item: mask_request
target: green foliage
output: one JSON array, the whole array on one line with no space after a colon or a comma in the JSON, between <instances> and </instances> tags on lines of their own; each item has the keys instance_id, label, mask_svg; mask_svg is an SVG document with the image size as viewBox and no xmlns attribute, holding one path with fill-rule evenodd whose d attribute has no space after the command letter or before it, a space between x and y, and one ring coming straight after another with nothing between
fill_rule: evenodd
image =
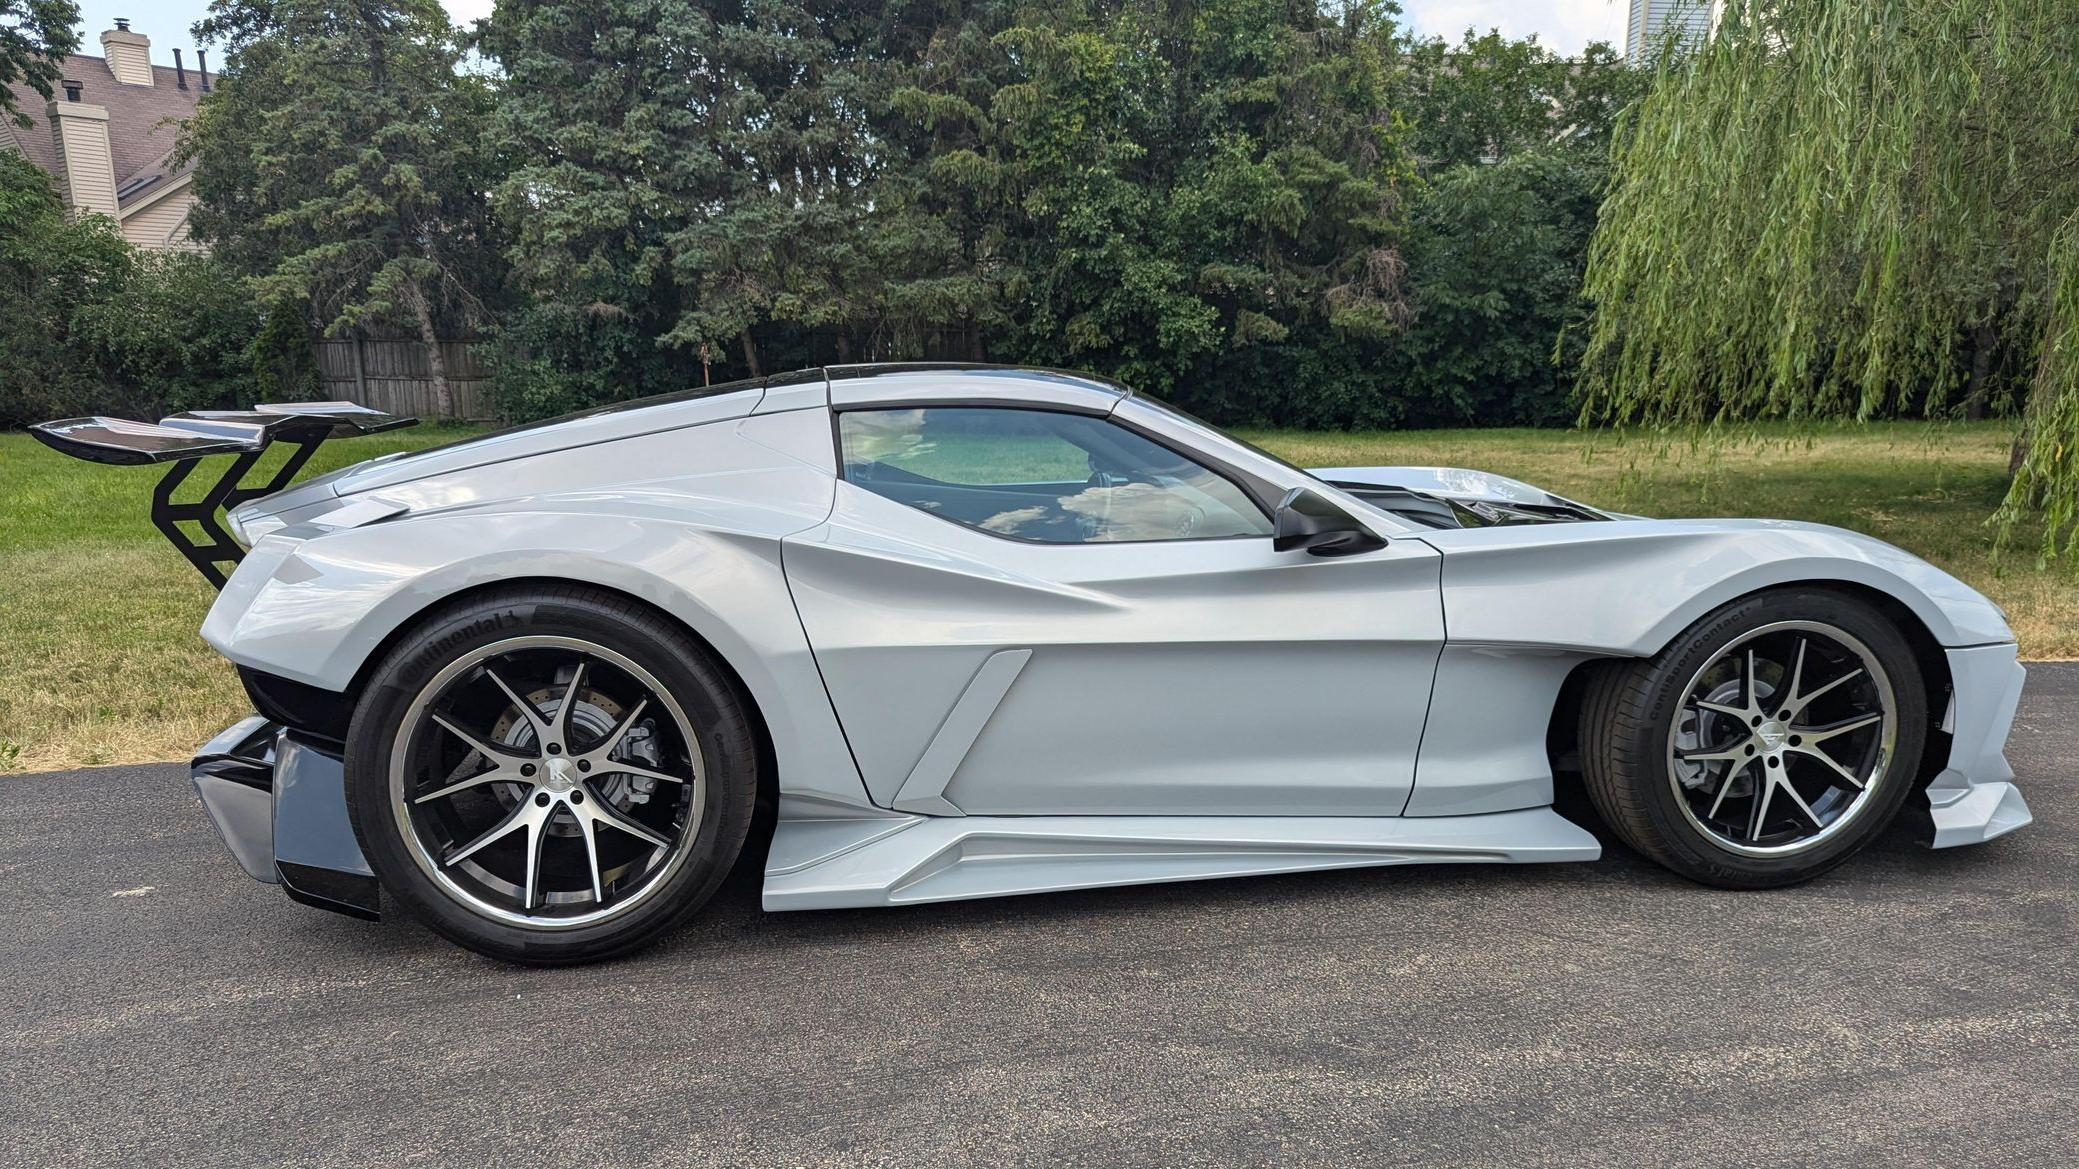
<instances>
[{"instance_id":1,"label":"green foliage","mask_svg":"<svg viewBox=\"0 0 2079 1169\"><path fill-rule=\"evenodd\" d=\"M53 97L53 83L59 79L64 58L79 48L78 24L80 16L75 0L0 0L0 115L12 116L24 129L33 124L20 108L10 87L21 83L45 99Z\"/></svg>"},{"instance_id":2,"label":"green foliage","mask_svg":"<svg viewBox=\"0 0 2079 1169\"><path fill-rule=\"evenodd\" d=\"M259 400L252 371L254 343L262 322L236 281L215 261L200 255L128 250L126 269L74 315L73 338L94 354L104 382L169 411L246 404Z\"/></svg>"},{"instance_id":3,"label":"green foliage","mask_svg":"<svg viewBox=\"0 0 2079 1169\"><path fill-rule=\"evenodd\" d=\"M516 312L500 329L492 350L492 369L500 413L521 420L554 416L698 384L697 367L689 378L672 351L658 345L655 335L645 335L629 315L546 301Z\"/></svg>"},{"instance_id":4,"label":"green foliage","mask_svg":"<svg viewBox=\"0 0 2079 1169\"><path fill-rule=\"evenodd\" d=\"M1397 355L1402 396L1411 406L1400 422L1412 425L1558 425L1575 415L1570 380L1579 345L1568 343L1555 361L1555 343L1587 323L1586 304L1578 296L1584 259L1606 172L1597 159L1549 147L1516 153L1494 164L1460 164L1436 176L1414 214L1409 266L1418 312Z\"/></svg>"},{"instance_id":5,"label":"green foliage","mask_svg":"<svg viewBox=\"0 0 2079 1169\"><path fill-rule=\"evenodd\" d=\"M1500 160L1524 151L1566 147L1585 158L1603 156L1618 114L1644 92L1650 75L1624 67L1621 55L1604 42L1591 43L1578 59L1567 59L1545 49L1532 38L1511 41L1492 31L1480 36L1469 29L1455 46L1439 38L1414 41L1406 52L1406 69L1411 91L1410 144L1426 167L1437 168Z\"/></svg>"},{"instance_id":6,"label":"green foliage","mask_svg":"<svg viewBox=\"0 0 2079 1169\"><path fill-rule=\"evenodd\" d=\"M2028 453L2002 516L2010 521L2040 500L2051 518L2046 553L2079 522L2079 473L2068 454L2079 441L2079 374L2064 343L2079 318L2073 216L2079 209L2079 121L2052 114L2079 99L2079 26L2068 4L2044 0L1824 0L1792 5L1748 0L1729 5L1713 40L1693 56L1674 58L1615 144L1615 179L1592 249L1585 290L1599 308L1588 342L1588 418L1697 425L1720 420L1976 413L2024 394L2031 402Z\"/></svg>"},{"instance_id":7,"label":"green foliage","mask_svg":"<svg viewBox=\"0 0 2079 1169\"><path fill-rule=\"evenodd\" d=\"M46 174L15 153L0 156L0 243L0 426L93 412L156 416L165 410L252 401L251 346L260 323L234 280L220 266L199 255L142 253L119 239L106 218L75 219L68 215Z\"/></svg>"},{"instance_id":8,"label":"green foliage","mask_svg":"<svg viewBox=\"0 0 2079 1169\"><path fill-rule=\"evenodd\" d=\"M1344 343L1362 349L1388 345L1409 315L1399 251L1404 187L1413 176L1393 102L1396 47L1388 8L1355 3L1334 20L1311 3L1087 6L1043 24L1029 19L996 36L1019 79L998 88L990 103L1012 279L1005 289L1019 304L1004 346L1018 360L1096 369L1192 407L1237 405L1258 395L1235 375L1235 355L1263 347L1297 350Z\"/></svg>"},{"instance_id":9,"label":"green foliage","mask_svg":"<svg viewBox=\"0 0 2079 1169\"><path fill-rule=\"evenodd\" d=\"M276 304L262 313L260 326L245 350L253 385L253 400L257 402L288 402L317 400L321 387L309 330L298 307L292 304Z\"/></svg>"},{"instance_id":10,"label":"green foliage","mask_svg":"<svg viewBox=\"0 0 2079 1169\"><path fill-rule=\"evenodd\" d=\"M13 151L0 152L0 224L8 225L0 233L0 423L17 425L63 414L75 403L93 399L102 390L95 370L74 360L71 320L78 306L87 302L126 265L128 254L105 220L71 220L47 174Z\"/></svg>"}]
</instances>

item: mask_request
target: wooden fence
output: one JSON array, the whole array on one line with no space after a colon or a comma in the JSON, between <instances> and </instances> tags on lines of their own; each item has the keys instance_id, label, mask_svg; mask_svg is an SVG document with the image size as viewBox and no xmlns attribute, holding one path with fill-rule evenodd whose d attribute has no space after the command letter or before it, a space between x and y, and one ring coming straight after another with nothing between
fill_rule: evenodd
<instances>
[{"instance_id":1,"label":"wooden fence","mask_svg":"<svg viewBox=\"0 0 2079 1169\"><path fill-rule=\"evenodd\" d=\"M387 412L432 420L440 418L426 345L418 340L323 340L313 345L324 398L352 401ZM451 403L446 418L476 421L493 419L495 413L485 392L488 376L479 341L444 341L439 343L446 362Z\"/></svg>"}]
</instances>

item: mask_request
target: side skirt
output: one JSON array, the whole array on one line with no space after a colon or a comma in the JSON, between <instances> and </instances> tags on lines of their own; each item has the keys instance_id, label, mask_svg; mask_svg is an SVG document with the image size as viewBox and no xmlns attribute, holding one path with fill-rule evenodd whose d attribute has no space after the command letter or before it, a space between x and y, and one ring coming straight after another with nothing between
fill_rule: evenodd
<instances>
[{"instance_id":1,"label":"side skirt","mask_svg":"<svg viewBox=\"0 0 2079 1169\"><path fill-rule=\"evenodd\" d=\"M797 820L778 823L763 893L764 908L777 911L882 906L1122 885L1413 863L1521 863L1595 860L1601 855L1596 838L1548 808L1475 815L1403 818L1099 816L980 816L846 821Z\"/></svg>"}]
</instances>

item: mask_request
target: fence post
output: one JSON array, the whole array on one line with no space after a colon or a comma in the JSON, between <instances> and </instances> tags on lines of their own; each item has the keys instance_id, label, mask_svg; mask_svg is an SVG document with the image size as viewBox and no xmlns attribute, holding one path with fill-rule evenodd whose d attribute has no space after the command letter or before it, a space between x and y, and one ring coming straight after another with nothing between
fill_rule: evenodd
<instances>
[{"instance_id":1,"label":"fence post","mask_svg":"<svg viewBox=\"0 0 2079 1169\"><path fill-rule=\"evenodd\" d=\"M367 383L363 353L363 339L357 336L353 340L353 348L356 401L362 405L369 405L367 393Z\"/></svg>"}]
</instances>

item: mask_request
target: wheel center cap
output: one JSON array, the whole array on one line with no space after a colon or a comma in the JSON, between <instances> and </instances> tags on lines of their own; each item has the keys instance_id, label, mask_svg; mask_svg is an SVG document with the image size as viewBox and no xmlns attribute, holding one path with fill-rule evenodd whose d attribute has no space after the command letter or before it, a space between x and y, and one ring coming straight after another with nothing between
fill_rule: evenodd
<instances>
[{"instance_id":1,"label":"wheel center cap","mask_svg":"<svg viewBox=\"0 0 2079 1169\"><path fill-rule=\"evenodd\" d=\"M578 784L574 767L567 758L554 758L547 761L545 786L549 791L560 794L574 790Z\"/></svg>"},{"instance_id":2,"label":"wheel center cap","mask_svg":"<svg viewBox=\"0 0 2079 1169\"><path fill-rule=\"evenodd\" d=\"M1771 720L1763 723L1756 729L1755 734L1765 749L1773 751L1781 746L1788 737L1789 732L1787 727L1783 722Z\"/></svg>"}]
</instances>

